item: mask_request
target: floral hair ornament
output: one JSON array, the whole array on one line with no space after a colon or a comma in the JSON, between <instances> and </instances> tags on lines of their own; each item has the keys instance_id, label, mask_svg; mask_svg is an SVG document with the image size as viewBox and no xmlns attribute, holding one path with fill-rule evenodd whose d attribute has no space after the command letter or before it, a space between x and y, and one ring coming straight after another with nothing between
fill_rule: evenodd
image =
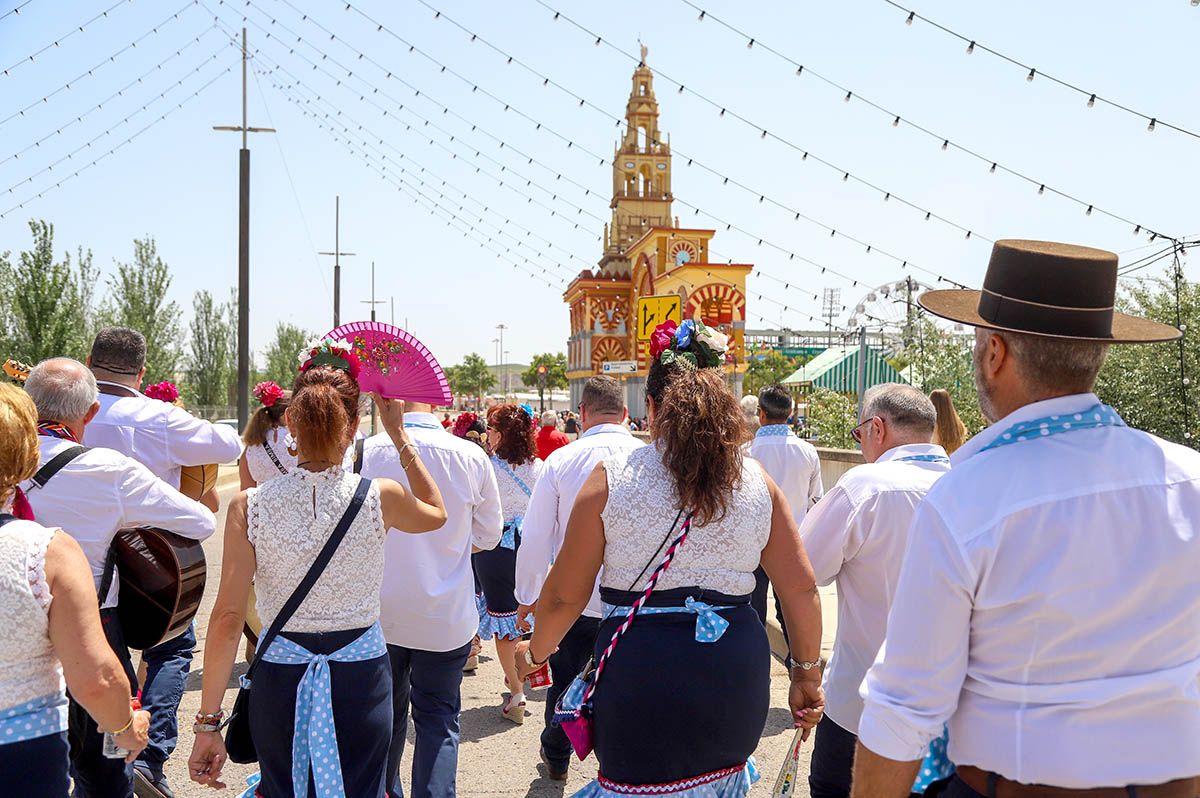
<instances>
[{"instance_id":1,"label":"floral hair ornament","mask_svg":"<svg viewBox=\"0 0 1200 798\"><path fill-rule=\"evenodd\" d=\"M719 368L725 364L728 350L728 339L726 335L705 325L698 318L684 321L680 326L672 320L659 325L652 334L650 344L651 356L656 359L664 366L676 365L687 369L708 368Z\"/></svg>"},{"instance_id":2,"label":"floral hair ornament","mask_svg":"<svg viewBox=\"0 0 1200 798\"><path fill-rule=\"evenodd\" d=\"M478 415L472 412L468 411L459 415L455 422L453 429L453 434L461 438L465 438L471 428L479 419Z\"/></svg>"},{"instance_id":3,"label":"floral hair ornament","mask_svg":"<svg viewBox=\"0 0 1200 798\"><path fill-rule=\"evenodd\" d=\"M272 408L284 395L284 391L278 384L273 381L264 381L255 385L252 394L265 408Z\"/></svg>"},{"instance_id":4,"label":"floral hair ornament","mask_svg":"<svg viewBox=\"0 0 1200 798\"><path fill-rule=\"evenodd\" d=\"M327 366L337 369L347 371L351 377L357 380L361 367L359 360L354 356L352 346L349 342L343 339L322 338L324 339L314 339L298 354L299 370L302 373L315 366Z\"/></svg>"},{"instance_id":5,"label":"floral hair ornament","mask_svg":"<svg viewBox=\"0 0 1200 798\"><path fill-rule=\"evenodd\" d=\"M170 403L174 403L178 400L180 393L177 387L169 381L164 381L149 386L144 390L144 395L150 398Z\"/></svg>"}]
</instances>

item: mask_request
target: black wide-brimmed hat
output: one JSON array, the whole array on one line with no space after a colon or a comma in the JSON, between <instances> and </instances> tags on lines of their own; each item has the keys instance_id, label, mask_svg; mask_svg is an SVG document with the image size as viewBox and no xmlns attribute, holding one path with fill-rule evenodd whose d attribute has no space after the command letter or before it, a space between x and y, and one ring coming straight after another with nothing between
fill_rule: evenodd
<instances>
[{"instance_id":1,"label":"black wide-brimmed hat","mask_svg":"<svg viewBox=\"0 0 1200 798\"><path fill-rule=\"evenodd\" d=\"M1115 311L1118 257L1115 253L1088 247L1052 242L1012 239L995 241L982 290L932 290L919 296L919 304L935 315L976 327L1058 338L1119 343L1150 343L1177 339L1183 333L1176 327Z\"/></svg>"}]
</instances>

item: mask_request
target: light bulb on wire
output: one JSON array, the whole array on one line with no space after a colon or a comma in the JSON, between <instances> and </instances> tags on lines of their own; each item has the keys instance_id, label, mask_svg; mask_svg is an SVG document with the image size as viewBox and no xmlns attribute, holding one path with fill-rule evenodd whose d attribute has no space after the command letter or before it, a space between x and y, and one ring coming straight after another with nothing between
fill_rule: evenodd
<instances>
[{"instance_id":1,"label":"light bulb on wire","mask_svg":"<svg viewBox=\"0 0 1200 798\"><path fill-rule=\"evenodd\" d=\"M973 54L975 47L975 42L971 40L966 50L966 54L970 55Z\"/></svg>"},{"instance_id":2,"label":"light bulb on wire","mask_svg":"<svg viewBox=\"0 0 1200 798\"><path fill-rule=\"evenodd\" d=\"M1033 68L1031 68L1026 78L1027 82L1032 82L1036 74L1036 70Z\"/></svg>"}]
</instances>

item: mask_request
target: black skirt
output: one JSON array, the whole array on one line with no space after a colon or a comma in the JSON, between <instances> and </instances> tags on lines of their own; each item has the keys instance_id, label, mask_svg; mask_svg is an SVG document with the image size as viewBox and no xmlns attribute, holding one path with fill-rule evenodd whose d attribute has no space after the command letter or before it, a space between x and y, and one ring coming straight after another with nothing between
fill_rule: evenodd
<instances>
[{"instance_id":1,"label":"black skirt","mask_svg":"<svg viewBox=\"0 0 1200 798\"><path fill-rule=\"evenodd\" d=\"M651 596L650 606L679 606L689 596L713 605L736 605L718 613L731 623L718 641L705 643L695 641L697 615L685 612L638 616L608 661L592 699L594 747L603 778L627 785L664 784L744 764L758 745L767 717L770 701L770 652L765 630L746 597L719 596L690 587L657 592ZM594 651L597 661L625 616L621 613L604 622ZM609 603L628 607L638 595L605 589L601 597Z\"/></svg>"},{"instance_id":2,"label":"black skirt","mask_svg":"<svg viewBox=\"0 0 1200 798\"><path fill-rule=\"evenodd\" d=\"M69 787L68 768L68 746L67 735L65 731L15 743L0 745L0 795L20 796L24 798L63 798L67 796Z\"/></svg>"}]
</instances>

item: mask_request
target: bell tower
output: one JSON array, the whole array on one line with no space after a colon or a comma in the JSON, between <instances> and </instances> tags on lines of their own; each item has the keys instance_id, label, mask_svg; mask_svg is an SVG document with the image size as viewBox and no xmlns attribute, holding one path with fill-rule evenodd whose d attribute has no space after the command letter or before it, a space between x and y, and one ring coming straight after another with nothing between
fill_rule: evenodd
<instances>
[{"instance_id":1,"label":"bell tower","mask_svg":"<svg viewBox=\"0 0 1200 798\"><path fill-rule=\"evenodd\" d=\"M659 129L659 110L653 87L653 75L646 62L648 49L643 45L641 49L641 61L633 73L631 93L626 106L626 129L616 148L613 163L612 221L605 240L605 261L620 256L652 227L668 227L672 226L671 161L669 139L665 140Z\"/></svg>"}]
</instances>

